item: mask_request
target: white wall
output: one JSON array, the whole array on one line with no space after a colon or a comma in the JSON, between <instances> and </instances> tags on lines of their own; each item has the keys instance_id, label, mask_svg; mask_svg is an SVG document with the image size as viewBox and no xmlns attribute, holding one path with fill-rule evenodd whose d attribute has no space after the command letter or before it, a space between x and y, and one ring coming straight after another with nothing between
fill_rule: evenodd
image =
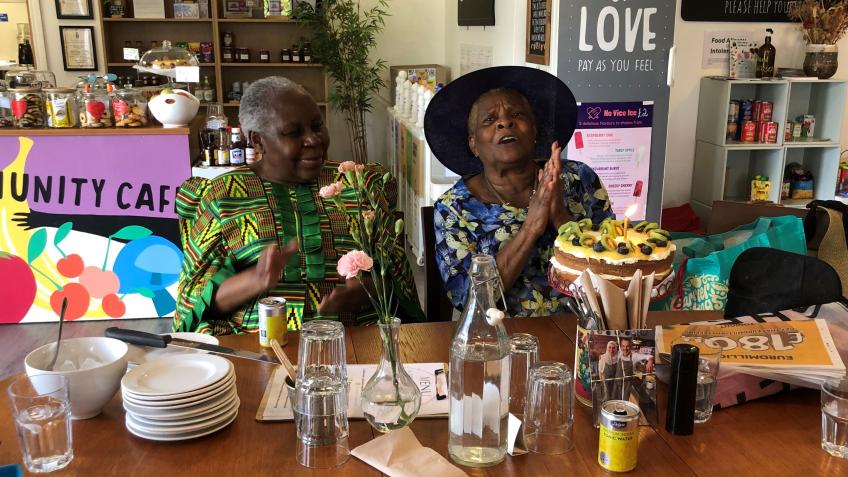
<instances>
[{"instance_id":1,"label":"white wall","mask_svg":"<svg viewBox=\"0 0 848 477\"><path fill-rule=\"evenodd\" d=\"M59 26L94 26L97 61L100 73L105 72L105 59L103 47L103 38L99 23L100 11L100 0L92 0L93 20L57 20L57 14L54 0L27 0L30 11L33 43L37 69L52 71L55 74L58 86L74 86L77 82L80 75L87 74L87 72L65 72L63 62Z\"/></svg>"},{"instance_id":2,"label":"white wall","mask_svg":"<svg viewBox=\"0 0 848 477\"><path fill-rule=\"evenodd\" d=\"M439 0L391 0L389 4L391 16L385 18L385 28L378 37L378 43L372 55L372 59L383 59L388 67L383 74L384 81L389 85L389 67L393 65L412 64L445 64L445 4L455 2ZM393 98L389 98L388 87L374 99L374 111L366 120L368 128L369 159L373 162L384 162L386 157L386 130L388 126L386 107L393 103ZM330 118L331 147L328 155L334 160L342 161L350 158L350 143L343 115L333 112ZM374 0L361 0L360 4L363 9L370 8L378 2Z\"/></svg>"},{"instance_id":3,"label":"white wall","mask_svg":"<svg viewBox=\"0 0 848 477\"><path fill-rule=\"evenodd\" d=\"M765 38L765 28L774 28L773 43L777 50L776 67L799 67L803 64L805 43L798 26L794 24L685 22L680 17L680 0L678 0L675 33L675 43L677 47L675 83L671 91L663 205L667 207L680 205L690 200L693 172L696 129L700 79L705 76L727 74L723 69L701 69L704 31L749 30L757 32L755 37L760 42ZM843 39L839 44L842 51L840 68L835 78L848 78L848 57L844 52L848 51L848 39ZM848 141L848 132L843 121L842 143L844 148Z\"/></svg>"},{"instance_id":4,"label":"white wall","mask_svg":"<svg viewBox=\"0 0 848 477\"><path fill-rule=\"evenodd\" d=\"M22 0L16 0L14 1L0 1L0 13L4 13L8 15L8 22L4 22L0 23L0 60L13 61L17 61L18 57L17 23L29 23L28 13L26 3Z\"/></svg>"}]
</instances>

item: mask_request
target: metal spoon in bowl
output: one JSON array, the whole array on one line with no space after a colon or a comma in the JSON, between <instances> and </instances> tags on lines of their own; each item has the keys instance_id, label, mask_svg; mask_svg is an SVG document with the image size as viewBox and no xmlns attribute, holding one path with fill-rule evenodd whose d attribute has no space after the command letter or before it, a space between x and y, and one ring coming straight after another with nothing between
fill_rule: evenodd
<instances>
[{"instance_id":1,"label":"metal spoon in bowl","mask_svg":"<svg viewBox=\"0 0 848 477\"><path fill-rule=\"evenodd\" d=\"M58 357L60 348L64 318L67 306L67 298L63 297L60 311L59 320L59 329L58 336L56 344L56 350L53 358L47 368L48 371L53 371L56 362Z\"/></svg>"}]
</instances>

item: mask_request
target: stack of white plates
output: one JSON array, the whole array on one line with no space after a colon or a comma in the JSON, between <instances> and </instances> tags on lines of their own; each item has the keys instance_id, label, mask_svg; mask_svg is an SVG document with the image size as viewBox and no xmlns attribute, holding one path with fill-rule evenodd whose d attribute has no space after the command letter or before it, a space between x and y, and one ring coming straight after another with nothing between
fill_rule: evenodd
<instances>
[{"instance_id":1,"label":"stack of white plates","mask_svg":"<svg viewBox=\"0 0 848 477\"><path fill-rule=\"evenodd\" d=\"M126 427L134 435L147 439L161 441L175 441L195 438L215 432L227 426L236 418L240 402L237 395L235 374L231 361L218 356L199 354L183 354L155 360L139 365L123 377L121 384Z\"/></svg>"}]
</instances>

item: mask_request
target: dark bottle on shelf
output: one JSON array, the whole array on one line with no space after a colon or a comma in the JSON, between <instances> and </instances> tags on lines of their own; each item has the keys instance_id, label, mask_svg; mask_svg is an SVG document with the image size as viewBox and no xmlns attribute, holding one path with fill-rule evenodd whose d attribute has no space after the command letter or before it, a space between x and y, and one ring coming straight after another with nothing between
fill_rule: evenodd
<instances>
[{"instance_id":1,"label":"dark bottle on shelf","mask_svg":"<svg viewBox=\"0 0 848 477\"><path fill-rule=\"evenodd\" d=\"M18 65L34 65L33 54L31 46L28 39L24 38L22 43L18 44Z\"/></svg>"},{"instance_id":2,"label":"dark bottle on shelf","mask_svg":"<svg viewBox=\"0 0 848 477\"><path fill-rule=\"evenodd\" d=\"M759 78L764 78L774 77L775 71L775 63L776 49L772 44L773 29L766 29L767 34L765 38L765 43L757 50L757 63L756 76Z\"/></svg>"},{"instance_id":3,"label":"dark bottle on shelf","mask_svg":"<svg viewBox=\"0 0 848 477\"><path fill-rule=\"evenodd\" d=\"M291 62L296 63L300 63L301 61L301 54L299 46L297 44L293 44L291 52Z\"/></svg>"},{"instance_id":4,"label":"dark bottle on shelf","mask_svg":"<svg viewBox=\"0 0 848 477\"><path fill-rule=\"evenodd\" d=\"M222 50L222 62L226 63L230 63L235 62L234 55L234 51L232 47L223 47Z\"/></svg>"},{"instance_id":5,"label":"dark bottle on shelf","mask_svg":"<svg viewBox=\"0 0 848 477\"><path fill-rule=\"evenodd\" d=\"M310 42L306 42L302 50L302 62L307 63L312 63L311 46Z\"/></svg>"},{"instance_id":6,"label":"dark bottle on shelf","mask_svg":"<svg viewBox=\"0 0 848 477\"><path fill-rule=\"evenodd\" d=\"M229 155L230 163L232 165L245 165L245 154L246 144L244 140L242 139L239 127L233 127L231 130L231 139Z\"/></svg>"},{"instance_id":7,"label":"dark bottle on shelf","mask_svg":"<svg viewBox=\"0 0 848 477\"><path fill-rule=\"evenodd\" d=\"M234 47L234 34L231 32L225 32L223 33L223 37L222 46L225 47Z\"/></svg>"},{"instance_id":8,"label":"dark bottle on shelf","mask_svg":"<svg viewBox=\"0 0 848 477\"><path fill-rule=\"evenodd\" d=\"M292 61L291 58L291 50L287 48L285 48L281 50L281 62L284 63L288 63Z\"/></svg>"}]
</instances>

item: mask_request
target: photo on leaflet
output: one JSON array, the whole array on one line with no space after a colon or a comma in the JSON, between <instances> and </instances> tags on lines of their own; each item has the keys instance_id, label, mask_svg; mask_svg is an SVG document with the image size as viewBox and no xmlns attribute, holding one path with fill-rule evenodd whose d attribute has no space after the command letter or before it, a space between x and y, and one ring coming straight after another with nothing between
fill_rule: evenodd
<instances>
[{"instance_id":1,"label":"photo on leaflet","mask_svg":"<svg viewBox=\"0 0 848 477\"><path fill-rule=\"evenodd\" d=\"M595 423L599 423L600 411L604 402L611 400L623 400L632 402L639 407L641 412L640 425L658 425L655 365L655 341L654 330L625 330L621 331L591 331L589 335L589 363L592 382L592 395Z\"/></svg>"}]
</instances>

